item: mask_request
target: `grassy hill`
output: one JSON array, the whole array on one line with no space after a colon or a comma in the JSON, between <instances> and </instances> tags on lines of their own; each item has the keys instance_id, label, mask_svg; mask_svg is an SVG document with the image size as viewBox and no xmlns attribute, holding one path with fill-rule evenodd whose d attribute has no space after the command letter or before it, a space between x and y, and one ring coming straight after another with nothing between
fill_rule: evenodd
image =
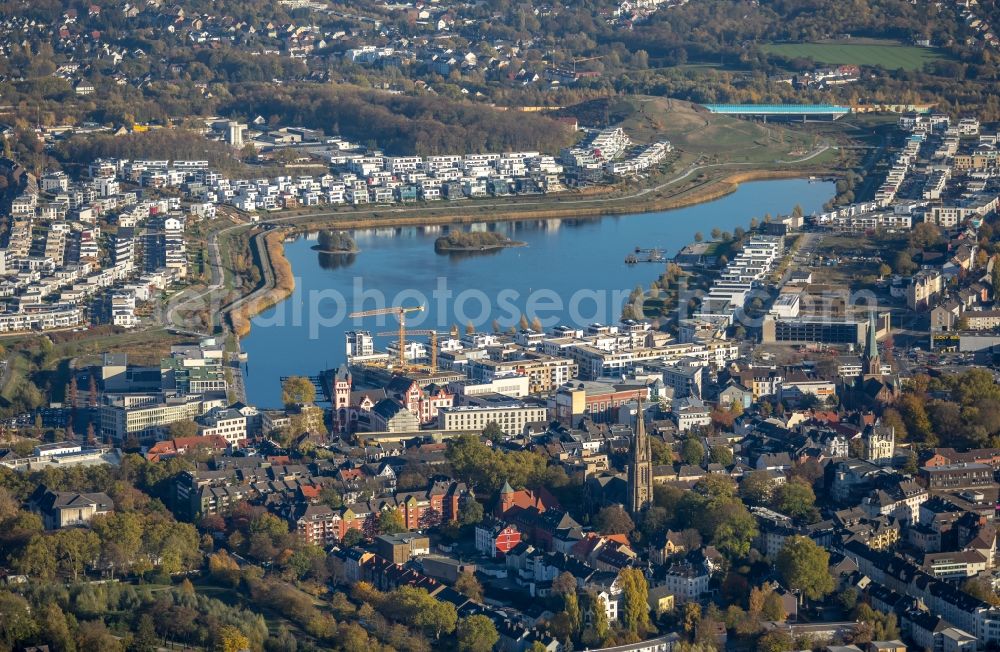
<instances>
[{"instance_id":1,"label":"grassy hill","mask_svg":"<svg viewBox=\"0 0 1000 652\"><path fill-rule=\"evenodd\" d=\"M677 148L687 153L705 156L718 162L749 163L770 163L798 158L815 149L822 139L806 130L773 124L763 124L710 113L700 106L679 100L647 96L643 97L598 100L571 107L563 112L576 116L584 126L599 126L620 124L634 141L648 142L666 138Z\"/></svg>"}]
</instances>

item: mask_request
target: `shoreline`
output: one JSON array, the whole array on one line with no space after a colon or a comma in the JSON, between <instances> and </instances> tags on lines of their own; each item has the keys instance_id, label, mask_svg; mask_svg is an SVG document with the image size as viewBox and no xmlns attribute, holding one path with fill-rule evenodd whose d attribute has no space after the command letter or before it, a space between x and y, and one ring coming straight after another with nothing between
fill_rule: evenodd
<instances>
[{"instance_id":1,"label":"shoreline","mask_svg":"<svg viewBox=\"0 0 1000 652\"><path fill-rule=\"evenodd\" d=\"M238 301L226 314L235 336L240 340L250 333L253 318L291 296L295 288L295 280L291 265L284 253L284 234L279 230L259 234L264 243L258 250L258 258L262 274L262 285Z\"/></svg>"},{"instance_id":2,"label":"shoreline","mask_svg":"<svg viewBox=\"0 0 1000 652\"><path fill-rule=\"evenodd\" d=\"M342 230L388 227L423 226L438 226L492 222L511 222L541 219L600 217L638 213L663 212L710 202L735 192L742 183L787 179L806 179L819 173L814 170L769 170L735 171L721 177L711 179L668 197L645 194L638 196L580 198L572 205L561 205L558 198L543 208L527 207L520 211L517 203L511 203L509 208L467 206L450 208L447 204L410 209L405 215L396 216L391 214L407 210L389 207L359 211L369 216L364 217L352 215L352 211L292 215L263 220L261 222L282 224L292 229L291 234L315 231L333 225Z\"/></svg>"},{"instance_id":3,"label":"shoreline","mask_svg":"<svg viewBox=\"0 0 1000 652\"><path fill-rule=\"evenodd\" d=\"M710 180L668 198L653 198L653 202L643 201L643 197L621 198L622 205L612 199L609 206L577 206L521 211L510 213L498 211L485 215L453 214L435 215L421 215L417 213L396 217L383 217L378 214L383 211L370 211L373 215L367 218L341 216L337 214L324 215L311 222L309 214L274 218L261 223L285 224L291 229L286 234L293 235L314 231L333 222L342 230L380 227L427 226L489 222L511 222L538 219L556 219L576 217L597 218L608 216L668 211L711 202L736 192L741 184L759 181L790 179L806 179L817 174L817 170L749 170L744 172L733 172L719 178ZM263 285L247 297L261 292L263 301L246 301L227 314L235 334L241 339L250 333L252 319L274 305L288 298L294 291L294 279L282 245L272 250L267 237L266 260L261 256L261 264L270 267L267 271L262 270ZM279 284L275 270L278 265L288 268L292 284L284 293L278 291ZM439 253L456 253L456 249Z\"/></svg>"}]
</instances>

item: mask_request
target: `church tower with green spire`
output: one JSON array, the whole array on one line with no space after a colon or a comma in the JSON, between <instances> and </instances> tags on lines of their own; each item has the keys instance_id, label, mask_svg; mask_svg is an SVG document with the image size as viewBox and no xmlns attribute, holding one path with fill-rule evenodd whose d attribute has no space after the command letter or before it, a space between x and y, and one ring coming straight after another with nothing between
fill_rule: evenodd
<instances>
[{"instance_id":1,"label":"church tower with green spire","mask_svg":"<svg viewBox=\"0 0 1000 652\"><path fill-rule=\"evenodd\" d=\"M869 314L869 320L866 337L866 341L863 356L863 377L882 377L881 364L876 335L877 331L877 324L874 310Z\"/></svg>"},{"instance_id":2,"label":"church tower with green spire","mask_svg":"<svg viewBox=\"0 0 1000 652\"><path fill-rule=\"evenodd\" d=\"M638 405L635 431L630 448L627 482L628 488L628 508L631 514L638 514L651 504L653 498L652 463L651 446L645 430L642 401L638 400Z\"/></svg>"}]
</instances>

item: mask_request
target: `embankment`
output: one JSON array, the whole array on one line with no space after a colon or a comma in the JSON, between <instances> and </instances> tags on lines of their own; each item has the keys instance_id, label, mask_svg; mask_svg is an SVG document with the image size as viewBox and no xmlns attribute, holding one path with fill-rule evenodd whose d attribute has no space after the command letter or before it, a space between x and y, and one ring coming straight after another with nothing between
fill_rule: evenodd
<instances>
[{"instance_id":1,"label":"embankment","mask_svg":"<svg viewBox=\"0 0 1000 652\"><path fill-rule=\"evenodd\" d=\"M295 284L292 268L284 253L284 232L276 230L263 235L264 246L259 252L259 263L262 268L262 287L249 295L229 312L229 320L234 333L239 338L245 337L250 331L252 318L290 296L294 292Z\"/></svg>"},{"instance_id":2,"label":"embankment","mask_svg":"<svg viewBox=\"0 0 1000 652\"><path fill-rule=\"evenodd\" d=\"M741 183L766 180L798 178L818 173L793 170L750 170L731 172L723 176L711 178L670 196L660 196L653 192L637 196L561 202L555 197L549 197L545 206L520 208L516 202L507 207L478 207L474 204L453 207L443 203L440 208L395 213L398 209L387 208L365 211L361 214L330 212L312 215L306 214L280 217L281 221L298 232L313 231L333 225L340 229L360 229L380 227L424 226L564 218L591 217L672 210L715 200L736 191Z\"/></svg>"}]
</instances>

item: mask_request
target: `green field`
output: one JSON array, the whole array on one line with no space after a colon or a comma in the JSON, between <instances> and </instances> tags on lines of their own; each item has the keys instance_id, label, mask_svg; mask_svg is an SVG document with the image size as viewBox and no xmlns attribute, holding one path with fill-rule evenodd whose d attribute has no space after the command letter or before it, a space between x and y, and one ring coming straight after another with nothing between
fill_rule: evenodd
<instances>
[{"instance_id":1,"label":"green field","mask_svg":"<svg viewBox=\"0 0 1000 652\"><path fill-rule=\"evenodd\" d=\"M919 70L927 63L944 58L941 53L933 49L904 45L895 41L861 40L831 42L770 44L764 47L765 52L789 58L807 58L823 64L830 64L879 66L891 70L901 69L912 70Z\"/></svg>"}]
</instances>

